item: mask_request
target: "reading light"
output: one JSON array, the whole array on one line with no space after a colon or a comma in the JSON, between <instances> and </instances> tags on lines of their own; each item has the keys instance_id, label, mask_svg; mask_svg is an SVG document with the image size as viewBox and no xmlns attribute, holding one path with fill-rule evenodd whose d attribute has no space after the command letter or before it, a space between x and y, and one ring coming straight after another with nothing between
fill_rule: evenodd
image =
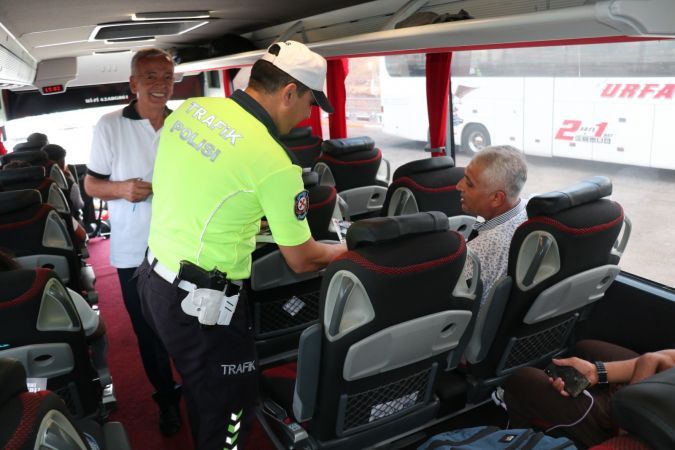
<instances>
[{"instance_id":1,"label":"reading light","mask_svg":"<svg viewBox=\"0 0 675 450\"><path fill-rule=\"evenodd\" d=\"M110 54L127 53L131 53L131 49L117 49L115 50L95 50L91 53L97 55L106 55Z\"/></svg>"},{"instance_id":2,"label":"reading light","mask_svg":"<svg viewBox=\"0 0 675 450\"><path fill-rule=\"evenodd\" d=\"M187 19L210 18L210 11L162 11L158 12L148 12L136 13L131 16L133 21L160 20L171 19Z\"/></svg>"},{"instance_id":3,"label":"reading light","mask_svg":"<svg viewBox=\"0 0 675 450\"><path fill-rule=\"evenodd\" d=\"M121 38L109 39L105 40L106 45L107 44L111 44L131 42L152 42L156 40L155 36L139 36L141 37Z\"/></svg>"}]
</instances>

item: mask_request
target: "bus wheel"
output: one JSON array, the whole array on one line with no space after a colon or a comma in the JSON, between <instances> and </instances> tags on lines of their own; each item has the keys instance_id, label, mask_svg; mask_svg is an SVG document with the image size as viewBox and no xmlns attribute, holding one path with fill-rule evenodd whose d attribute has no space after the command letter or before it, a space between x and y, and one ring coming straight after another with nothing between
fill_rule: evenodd
<instances>
[{"instance_id":1,"label":"bus wheel","mask_svg":"<svg viewBox=\"0 0 675 450\"><path fill-rule=\"evenodd\" d=\"M482 124L468 124L465 128L462 134L462 142L461 140L462 150L468 153L474 154L491 144L490 135L487 129Z\"/></svg>"}]
</instances>

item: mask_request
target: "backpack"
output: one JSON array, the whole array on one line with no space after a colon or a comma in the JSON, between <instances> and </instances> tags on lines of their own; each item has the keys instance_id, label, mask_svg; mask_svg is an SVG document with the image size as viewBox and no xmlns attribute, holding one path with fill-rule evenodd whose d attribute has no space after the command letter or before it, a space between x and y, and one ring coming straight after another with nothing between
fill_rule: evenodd
<instances>
[{"instance_id":1,"label":"backpack","mask_svg":"<svg viewBox=\"0 0 675 450\"><path fill-rule=\"evenodd\" d=\"M572 441L564 437L554 438L535 431L531 429L513 429L505 430L492 426L480 426L478 427L460 429L435 435L420 446L417 450L480 450L503 449L514 450L518 449L539 450L556 450L560 449L571 450L576 450L576 447Z\"/></svg>"}]
</instances>

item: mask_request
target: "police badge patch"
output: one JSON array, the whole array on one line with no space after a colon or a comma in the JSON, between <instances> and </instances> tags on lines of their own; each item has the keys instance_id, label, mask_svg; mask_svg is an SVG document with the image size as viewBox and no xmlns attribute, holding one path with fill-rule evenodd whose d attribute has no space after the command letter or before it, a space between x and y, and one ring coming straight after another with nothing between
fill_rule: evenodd
<instances>
[{"instance_id":1,"label":"police badge patch","mask_svg":"<svg viewBox=\"0 0 675 450\"><path fill-rule=\"evenodd\" d=\"M295 196L294 211L295 215L298 220L303 220L306 218L309 207L309 196L307 190L303 190Z\"/></svg>"}]
</instances>

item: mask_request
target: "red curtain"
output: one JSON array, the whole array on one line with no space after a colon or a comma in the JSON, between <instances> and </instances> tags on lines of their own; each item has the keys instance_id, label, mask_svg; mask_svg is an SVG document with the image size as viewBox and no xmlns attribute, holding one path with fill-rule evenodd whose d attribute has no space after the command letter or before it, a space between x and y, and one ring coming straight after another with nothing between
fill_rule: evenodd
<instances>
[{"instance_id":1,"label":"red curtain","mask_svg":"<svg viewBox=\"0 0 675 450\"><path fill-rule=\"evenodd\" d=\"M346 95L345 80L348 74L348 59L343 58L328 61L327 74L327 95L330 102L334 109L334 113L329 116L329 130L331 139L343 138L347 137L346 113L345 109Z\"/></svg>"},{"instance_id":2,"label":"red curtain","mask_svg":"<svg viewBox=\"0 0 675 450\"><path fill-rule=\"evenodd\" d=\"M309 118L299 123L296 127L304 127L311 126L313 135L323 138L322 126L321 121L321 111L319 107L312 107L311 114Z\"/></svg>"},{"instance_id":3,"label":"red curtain","mask_svg":"<svg viewBox=\"0 0 675 450\"><path fill-rule=\"evenodd\" d=\"M228 69L223 69L222 72L224 91L224 93L225 97L229 97L232 93L232 89L231 76L230 77L231 71Z\"/></svg>"},{"instance_id":4,"label":"red curtain","mask_svg":"<svg viewBox=\"0 0 675 450\"><path fill-rule=\"evenodd\" d=\"M429 123L430 146L432 151L432 156L443 156L446 154L445 147L449 89L450 69L452 53L433 53L426 55L426 84L427 104Z\"/></svg>"}]
</instances>

